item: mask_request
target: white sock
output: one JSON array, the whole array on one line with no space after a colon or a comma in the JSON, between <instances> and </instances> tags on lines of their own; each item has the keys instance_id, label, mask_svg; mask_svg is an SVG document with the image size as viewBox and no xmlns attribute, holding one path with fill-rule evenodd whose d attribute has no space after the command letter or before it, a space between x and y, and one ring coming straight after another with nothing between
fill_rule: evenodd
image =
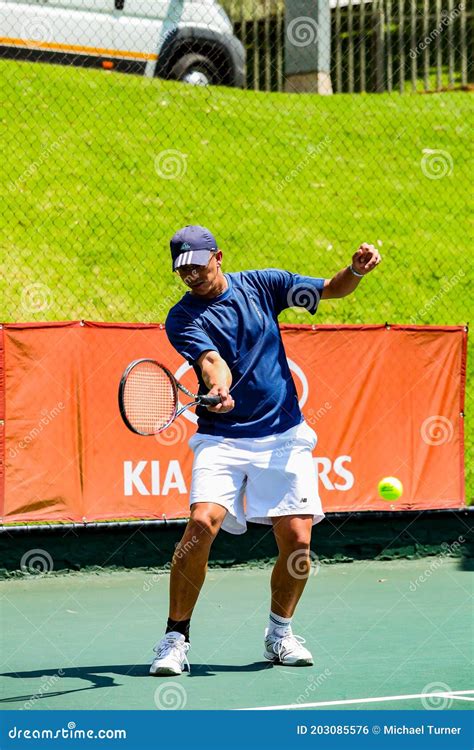
<instances>
[{"instance_id":1,"label":"white sock","mask_svg":"<svg viewBox=\"0 0 474 750\"><path fill-rule=\"evenodd\" d=\"M278 634L276 635L283 636L292 633L291 626L291 622L292 618L284 618L271 612L270 612L268 629L269 633Z\"/></svg>"}]
</instances>

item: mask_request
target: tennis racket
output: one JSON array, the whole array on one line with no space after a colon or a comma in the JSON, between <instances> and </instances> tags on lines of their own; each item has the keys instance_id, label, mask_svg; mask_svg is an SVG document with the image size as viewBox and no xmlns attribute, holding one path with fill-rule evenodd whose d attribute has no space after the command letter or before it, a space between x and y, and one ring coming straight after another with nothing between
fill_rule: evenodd
<instances>
[{"instance_id":1,"label":"tennis racket","mask_svg":"<svg viewBox=\"0 0 474 750\"><path fill-rule=\"evenodd\" d=\"M176 380L173 374L163 365L151 359L137 359L130 363L125 370L120 381L118 397L120 413L125 424L130 430L136 434L147 436L156 435L164 430L181 414L187 409L197 405L214 406L222 402L219 396L197 396ZM178 389L194 400L180 407L178 397Z\"/></svg>"}]
</instances>

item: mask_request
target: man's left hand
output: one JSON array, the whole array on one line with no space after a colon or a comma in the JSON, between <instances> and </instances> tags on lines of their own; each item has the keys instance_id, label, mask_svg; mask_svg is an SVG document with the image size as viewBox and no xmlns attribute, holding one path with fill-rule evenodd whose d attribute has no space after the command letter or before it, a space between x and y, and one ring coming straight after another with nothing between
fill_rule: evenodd
<instances>
[{"instance_id":1,"label":"man's left hand","mask_svg":"<svg viewBox=\"0 0 474 750\"><path fill-rule=\"evenodd\" d=\"M352 268L358 273L365 275L374 269L381 261L381 257L377 249L373 245L366 243L362 243L352 258Z\"/></svg>"}]
</instances>

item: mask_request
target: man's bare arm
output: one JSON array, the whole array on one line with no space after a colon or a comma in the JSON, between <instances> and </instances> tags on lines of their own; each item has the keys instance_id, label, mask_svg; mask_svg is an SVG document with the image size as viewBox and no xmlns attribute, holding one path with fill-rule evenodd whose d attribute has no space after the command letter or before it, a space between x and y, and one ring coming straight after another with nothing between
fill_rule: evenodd
<instances>
[{"instance_id":1,"label":"man's bare arm","mask_svg":"<svg viewBox=\"0 0 474 750\"><path fill-rule=\"evenodd\" d=\"M234 408L235 404L229 392L232 382L232 374L227 364L217 351L207 351L198 358L197 363L201 369L202 376L205 383L209 390L209 395L219 395L221 399L221 403L214 407L207 407L209 411L219 413L225 413L230 411Z\"/></svg>"},{"instance_id":2,"label":"man's bare arm","mask_svg":"<svg viewBox=\"0 0 474 750\"><path fill-rule=\"evenodd\" d=\"M331 279L326 279L324 285L321 295L322 299L340 298L348 295L355 290L364 276L375 268L381 262L381 256L373 245L363 243L352 257L352 268L359 276L354 273L347 267L340 271Z\"/></svg>"}]
</instances>

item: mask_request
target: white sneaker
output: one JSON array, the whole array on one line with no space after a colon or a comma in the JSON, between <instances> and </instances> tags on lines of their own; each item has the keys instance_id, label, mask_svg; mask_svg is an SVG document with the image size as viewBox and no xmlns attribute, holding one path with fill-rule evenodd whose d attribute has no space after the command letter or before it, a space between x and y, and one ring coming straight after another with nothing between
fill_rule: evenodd
<instances>
[{"instance_id":1,"label":"white sneaker","mask_svg":"<svg viewBox=\"0 0 474 750\"><path fill-rule=\"evenodd\" d=\"M189 643L185 642L185 635L173 631L168 633L158 642L154 648L156 655L150 667L149 674L154 676L165 675L179 675L184 671L185 665L190 672L190 666L187 657L187 653L190 647Z\"/></svg>"},{"instance_id":2,"label":"white sneaker","mask_svg":"<svg viewBox=\"0 0 474 750\"><path fill-rule=\"evenodd\" d=\"M281 664L287 666L313 666L313 657L309 650L302 645L306 641L302 637L294 635L290 632L282 636L274 632L270 633L267 627L265 631L265 648L264 657L272 662Z\"/></svg>"}]
</instances>

